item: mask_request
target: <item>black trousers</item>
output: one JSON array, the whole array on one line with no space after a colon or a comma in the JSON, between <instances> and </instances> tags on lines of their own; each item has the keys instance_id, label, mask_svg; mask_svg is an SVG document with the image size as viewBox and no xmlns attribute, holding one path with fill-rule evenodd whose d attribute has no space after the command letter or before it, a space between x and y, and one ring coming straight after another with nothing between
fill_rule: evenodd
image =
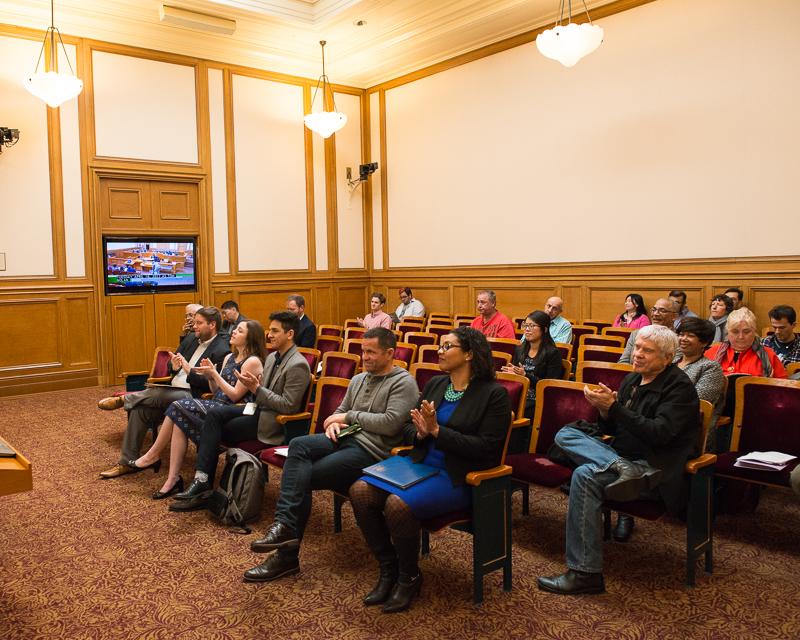
<instances>
[{"instance_id":1,"label":"black trousers","mask_svg":"<svg viewBox=\"0 0 800 640\"><path fill-rule=\"evenodd\" d=\"M257 439L259 414L258 409L254 415L243 415L244 405L228 405L211 409L206 416L198 445L196 469L207 474L212 481L215 474L219 455L219 446L222 441L230 445L234 445L240 442Z\"/></svg>"}]
</instances>

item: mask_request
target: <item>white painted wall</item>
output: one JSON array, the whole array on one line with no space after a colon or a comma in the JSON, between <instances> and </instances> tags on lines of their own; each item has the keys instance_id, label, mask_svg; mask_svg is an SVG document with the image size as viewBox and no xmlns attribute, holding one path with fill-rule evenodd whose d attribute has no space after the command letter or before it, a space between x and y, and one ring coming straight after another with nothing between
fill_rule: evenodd
<instances>
[{"instance_id":1,"label":"white painted wall","mask_svg":"<svg viewBox=\"0 0 800 640\"><path fill-rule=\"evenodd\" d=\"M541 56L532 43L386 91L387 121L389 248L391 266L488 264L775 255L796 255L800 223L796 193L800 175L800 82L800 1L772 0L769 4L744 0L662 0L598 21L605 29L605 43L571 70Z\"/></svg>"},{"instance_id":2,"label":"white painted wall","mask_svg":"<svg viewBox=\"0 0 800 640\"><path fill-rule=\"evenodd\" d=\"M233 108L239 269L243 271L308 269L308 233L306 216L303 93L302 87L238 75L233 75Z\"/></svg>"},{"instance_id":3,"label":"white painted wall","mask_svg":"<svg viewBox=\"0 0 800 640\"><path fill-rule=\"evenodd\" d=\"M96 138L96 151L98 156L104 156L146 160L192 163L198 163L195 84L195 72L194 67L98 51L94 51L92 55Z\"/></svg>"},{"instance_id":4,"label":"white painted wall","mask_svg":"<svg viewBox=\"0 0 800 640\"><path fill-rule=\"evenodd\" d=\"M351 167L353 178L358 178L361 161L361 128L360 97L347 94L335 93L336 108L347 115L348 121L346 126L335 134L336 162L338 255L340 268L365 268L363 207L362 195L363 187L359 186L354 189L349 186L346 177L346 168Z\"/></svg>"}]
</instances>

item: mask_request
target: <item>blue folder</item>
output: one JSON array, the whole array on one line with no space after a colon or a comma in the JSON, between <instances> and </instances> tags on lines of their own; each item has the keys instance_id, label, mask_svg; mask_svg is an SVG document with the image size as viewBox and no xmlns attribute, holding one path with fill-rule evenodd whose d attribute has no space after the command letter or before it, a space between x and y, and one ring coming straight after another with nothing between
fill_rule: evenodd
<instances>
[{"instance_id":1,"label":"blue folder","mask_svg":"<svg viewBox=\"0 0 800 640\"><path fill-rule=\"evenodd\" d=\"M407 456L393 456L363 469L364 473L384 481L401 489L405 489L439 473L440 469L427 465L413 462Z\"/></svg>"}]
</instances>

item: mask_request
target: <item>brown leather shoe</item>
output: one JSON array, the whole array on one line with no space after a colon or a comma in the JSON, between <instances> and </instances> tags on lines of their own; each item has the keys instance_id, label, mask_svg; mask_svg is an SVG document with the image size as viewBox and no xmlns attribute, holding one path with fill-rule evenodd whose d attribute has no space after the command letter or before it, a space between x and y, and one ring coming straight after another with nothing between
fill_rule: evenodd
<instances>
[{"instance_id":1,"label":"brown leather shoe","mask_svg":"<svg viewBox=\"0 0 800 640\"><path fill-rule=\"evenodd\" d=\"M102 399L98 402L98 407L103 410L107 410L109 411L118 409L123 407L124 403L124 396L113 396Z\"/></svg>"},{"instance_id":2,"label":"brown leather shoe","mask_svg":"<svg viewBox=\"0 0 800 640\"><path fill-rule=\"evenodd\" d=\"M120 465L118 464L104 471L100 472L100 479L109 479L114 478L133 473L136 471L130 467L126 465Z\"/></svg>"}]
</instances>

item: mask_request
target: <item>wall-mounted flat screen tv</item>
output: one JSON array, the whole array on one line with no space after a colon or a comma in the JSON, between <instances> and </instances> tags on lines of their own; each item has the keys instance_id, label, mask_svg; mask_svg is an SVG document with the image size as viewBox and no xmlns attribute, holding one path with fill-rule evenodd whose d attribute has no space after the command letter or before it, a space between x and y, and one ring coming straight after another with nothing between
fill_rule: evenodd
<instances>
[{"instance_id":1,"label":"wall-mounted flat screen tv","mask_svg":"<svg viewBox=\"0 0 800 640\"><path fill-rule=\"evenodd\" d=\"M197 290L196 249L196 238L192 237L103 237L103 248L105 279L105 291L107 295L141 293L153 293Z\"/></svg>"}]
</instances>

